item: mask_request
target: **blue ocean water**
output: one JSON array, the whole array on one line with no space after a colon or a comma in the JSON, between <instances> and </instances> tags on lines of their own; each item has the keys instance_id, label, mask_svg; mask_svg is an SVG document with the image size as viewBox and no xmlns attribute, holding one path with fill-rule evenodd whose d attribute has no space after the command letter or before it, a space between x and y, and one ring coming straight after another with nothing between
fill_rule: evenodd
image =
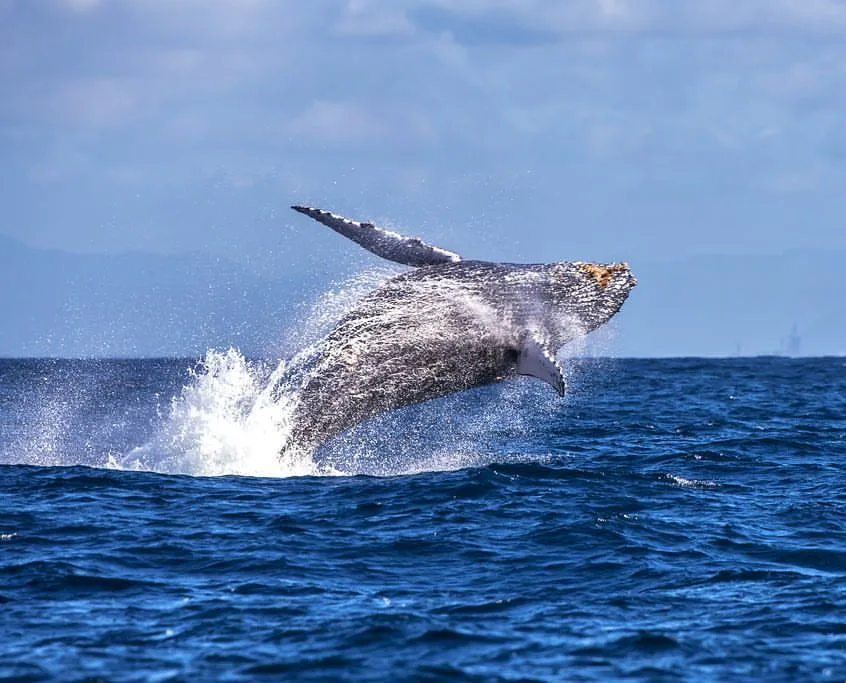
<instances>
[{"instance_id":1,"label":"blue ocean water","mask_svg":"<svg viewBox=\"0 0 846 683\"><path fill-rule=\"evenodd\" d=\"M186 360L64 361L0 360L0 679L5 680L645 680L846 680L846 359L569 360L571 394L562 401L544 384L523 378L388 415L361 427L308 460L281 462L274 455L280 420L260 399L273 367L230 352L210 353L199 367Z\"/></svg>"}]
</instances>

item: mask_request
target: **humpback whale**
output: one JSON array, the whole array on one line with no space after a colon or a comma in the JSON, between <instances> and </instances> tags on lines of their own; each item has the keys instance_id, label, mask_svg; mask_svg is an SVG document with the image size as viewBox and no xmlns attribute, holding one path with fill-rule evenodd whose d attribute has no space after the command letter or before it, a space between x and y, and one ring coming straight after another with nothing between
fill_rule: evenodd
<instances>
[{"instance_id":1,"label":"humpback whale","mask_svg":"<svg viewBox=\"0 0 846 683\"><path fill-rule=\"evenodd\" d=\"M290 434L281 451L314 452L327 441L368 418L384 412L519 375L531 376L549 384L561 396L566 392L565 377L555 352L569 341L586 334L608 321L620 308L637 282L626 263L602 264L567 260L548 264L516 264L465 260L454 252L379 227L369 222L356 221L316 208L293 206L294 210L312 218L380 257L412 268L389 279L356 303L321 341L292 361L283 382L294 402Z\"/></svg>"}]
</instances>

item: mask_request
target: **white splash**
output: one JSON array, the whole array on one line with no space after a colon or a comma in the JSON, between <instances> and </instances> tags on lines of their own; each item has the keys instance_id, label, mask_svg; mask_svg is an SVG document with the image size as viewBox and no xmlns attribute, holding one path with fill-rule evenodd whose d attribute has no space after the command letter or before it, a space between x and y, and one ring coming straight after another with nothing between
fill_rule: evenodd
<instances>
[{"instance_id":1,"label":"white splash","mask_svg":"<svg viewBox=\"0 0 846 683\"><path fill-rule=\"evenodd\" d=\"M192 379L171 402L170 411L159 430L147 444L134 449L119 461L113 459L110 465L123 469L149 470L166 473L181 473L201 476L240 475L278 477L334 474L332 469L318 466L310 456L288 452L285 457L280 457L280 450L289 429L290 406L286 406L286 397L272 398L271 393L285 367L283 362L271 372L266 364L247 360L237 349L224 351L210 350L192 374Z\"/></svg>"},{"instance_id":2,"label":"white splash","mask_svg":"<svg viewBox=\"0 0 846 683\"><path fill-rule=\"evenodd\" d=\"M277 477L337 475L341 473L330 465L317 463L311 455L288 447L280 454L289 439L296 392L279 390L288 365L283 361L276 364L246 359L238 349L232 348L225 351L211 350L191 373L191 378L178 396L174 397L159 429L150 441L121 457L109 457L108 467L205 476L234 475ZM303 308L298 321L287 330L283 346L305 353L331 326L363 296L395 273L396 269L380 268L357 275L333 287Z\"/></svg>"},{"instance_id":3,"label":"white splash","mask_svg":"<svg viewBox=\"0 0 846 683\"><path fill-rule=\"evenodd\" d=\"M560 403L549 401L547 389L529 380L516 380L478 390L493 395L477 402L454 397L380 415L357 426L322 448L318 459L311 453L288 447L298 398L297 363L319 344L334 322L395 271L383 269L359 275L322 294L289 330L286 344L302 351L288 363L271 364L246 359L237 349L209 350L177 397L173 398L160 427L149 442L108 463L112 467L204 476L239 475L277 477L361 474L384 476L459 469L503 461L502 447L485 448L492 435L498 438L529 431L526 417L560 409ZM387 323L420 333L420 345L441 334L441 318L420 322L415 296L404 306L376 308L371 317L358 322L358 334L345 336L333 352L356 356L353 340L365 338L370 346L391 342L379 336ZM502 325L494 309L462 288L448 282L414 283L424 299L435 286L437 297L457 306L454 315L462 315L482 333L507 335L511 327ZM404 315L413 323L401 325ZM310 372L319 371L324 358Z\"/></svg>"}]
</instances>

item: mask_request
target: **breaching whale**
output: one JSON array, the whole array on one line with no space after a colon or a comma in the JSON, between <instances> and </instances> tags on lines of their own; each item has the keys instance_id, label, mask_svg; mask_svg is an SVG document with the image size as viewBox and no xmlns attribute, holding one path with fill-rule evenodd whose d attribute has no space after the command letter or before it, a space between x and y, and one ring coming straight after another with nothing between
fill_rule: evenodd
<instances>
[{"instance_id":1,"label":"breaching whale","mask_svg":"<svg viewBox=\"0 0 846 683\"><path fill-rule=\"evenodd\" d=\"M457 254L420 240L314 208L293 205L292 209L311 217L378 256L414 268L393 277L356 303L320 342L290 363L285 382L294 400L290 435L281 452L293 449L311 453L333 437L374 415L518 375L528 375L546 382L560 395L565 394L565 378L555 354L565 343L602 325L618 311L637 282L626 263L604 264L565 261L548 264L514 264L465 260Z\"/></svg>"}]
</instances>

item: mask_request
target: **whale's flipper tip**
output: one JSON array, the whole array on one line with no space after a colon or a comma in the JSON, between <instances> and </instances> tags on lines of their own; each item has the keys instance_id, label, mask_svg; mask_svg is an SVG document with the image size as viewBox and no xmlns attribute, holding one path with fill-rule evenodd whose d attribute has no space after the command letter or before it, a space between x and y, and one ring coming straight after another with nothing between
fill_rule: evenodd
<instances>
[{"instance_id":1,"label":"whale's flipper tip","mask_svg":"<svg viewBox=\"0 0 846 683\"><path fill-rule=\"evenodd\" d=\"M292 204L292 209L316 220L342 235L354 241L364 248L380 257L408 266L422 266L457 262L462 259L458 254L427 243L418 238L405 236L376 226L372 223L351 220L324 210Z\"/></svg>"},{"instance_id":2,"label":"whale's flipper tip","mask_svg":"<svg viewBox=\"0 0 846 683\"><path fill-rule=\"evenodd\" d=\"M517 374L532 376L545 382L552 386L560 396L564 396L566 391L566 383L562 369L556 360L553 352L536 335L528 334L522 345L519 356L516 370Z\"/></svg>"}]
</instances>

